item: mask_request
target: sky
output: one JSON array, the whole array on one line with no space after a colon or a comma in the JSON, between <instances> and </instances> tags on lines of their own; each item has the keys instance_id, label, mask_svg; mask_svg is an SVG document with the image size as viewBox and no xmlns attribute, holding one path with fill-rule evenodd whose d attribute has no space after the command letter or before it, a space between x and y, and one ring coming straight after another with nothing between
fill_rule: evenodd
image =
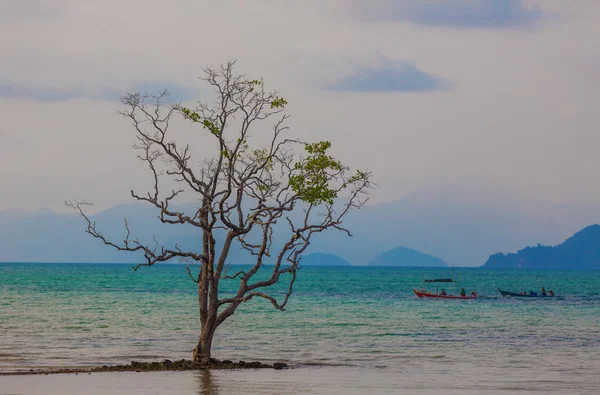
<instances>
[{"instance_id":1,"label":"sky","mask_svg":"<svg viewBox=\"0 0 600 395\"><path fill-rule=\"evenodd\" d=\"M3 190L0 208L50 209L64 211L63 199L83 198L94 201L99 209L130 201L129 190L145 190L150 178L131 148L135 136L130 124L116 114L122 93L168 88L177 101L203 100L210 94L198 79L202 68L237 59L237 70L250 76L260 76L289 101L291 135L307 140L331 140L334 155L354 167L371 170L379 187L372 194L372 203L392 201L416 190L451 184L508 190L516 196L554 202L600 202L600 144L599 121L600 53L597 49L600 32L600 3L596 0L395 0L257 0L253 1L213 0L111 0L97 1L65 0L1 0L0 7L0 184ZM190 137L199 157L209 154L199 132Z\"/></svg>"}]
</instances>

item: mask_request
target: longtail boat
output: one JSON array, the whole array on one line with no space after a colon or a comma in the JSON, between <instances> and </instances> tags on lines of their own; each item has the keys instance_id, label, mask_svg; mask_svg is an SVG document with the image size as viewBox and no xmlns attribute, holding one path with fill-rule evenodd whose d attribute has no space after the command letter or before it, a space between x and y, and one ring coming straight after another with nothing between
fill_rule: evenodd
<instances>
[{"instance_id":1,"label":"longtail boat","mask_svg":"<svg viewBox=\"0 0 600 395\"><path fill-rule=\"evenodd\" d=\"M413 291L418 298L426 298L449 299L477 299L477 295L468 295L464 296L456 295L443 295L438 293L434 293L425 291L419 291L415 289L413 289Z\"/></svg>"},{"instance_id":2,"label":"longtail boat","mask_svg":"<svg viewBox=\"0 0 600 395\"><path fill-rule=\"evenodd\" d=\"M499 287L498 290L503 297L507 297L508 296L512 297L531 298L551 298L557 296L554 294L549 294L549 293L544 295L535 293L535 294L520 293L501 290Z\"/></svg>"}]
</instances>

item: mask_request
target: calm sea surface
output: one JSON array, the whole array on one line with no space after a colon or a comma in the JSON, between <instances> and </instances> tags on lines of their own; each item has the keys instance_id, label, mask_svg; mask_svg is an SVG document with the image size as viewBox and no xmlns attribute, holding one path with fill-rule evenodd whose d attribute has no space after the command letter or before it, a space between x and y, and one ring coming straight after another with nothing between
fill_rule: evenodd
<instances>
[{"instance_id":1,"label":"calm sea surface","mask_svg":"<svg viewBox=\"0 0 600 395\"><path fill-rule=\"evenodd\" d=\"M394 393L397 388L431 388L434 392L481 393L542 391L566 394L600 393L600 272L514 271L494 271L479 269L454 269L462 287L479 291L480 299L472 301L419 300L412 293L413 287L420 287L422 277L450 276L450 269L378 268L307 268L300 271L294 294L285 312L279 312L263 301L254 301L242 306L218 331L213 355L220 359L284 361L297 367L277 377L291 377L287 393L336 393L335 388L347 387L346 393ZM110 264L22 264L0 263L0 371L23 370L39 368L128 363L132 360L188 359L198 332L198 314L195 286L181 265L162 265L133 272L130 265ZM539 290L543 285L560 296L553 300L501 298L497 291L498 286L510 290ZM292 390L294 381L307 386L305 376L316 382L323 381L319 388L331 387L331 391ZM214 379L224 381L218 372ZM263 393L270 393L265 383Z\"/></svg>"}]
</instances>

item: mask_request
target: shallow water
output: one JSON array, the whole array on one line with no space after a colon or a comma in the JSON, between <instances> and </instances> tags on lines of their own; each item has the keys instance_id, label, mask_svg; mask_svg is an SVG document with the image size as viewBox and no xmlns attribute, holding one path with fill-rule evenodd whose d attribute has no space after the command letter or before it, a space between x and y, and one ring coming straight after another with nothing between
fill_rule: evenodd
<instances>
[{"instance_id":1,"label":"shallow water","mask_svg":"<svg viewBox=\"0 0 600 395\"><path fill-rule=\"evenodd\" d=\"M354 268L303 268L291 301L283 314L260 300L247 303L219 329L213 356L218 358L287 362L300 367L280 374L260 373L276 380L283 378L291 383L308 374L311 382L329 375L349 384L345 393L357 393L357 388L379 388L374 393L393 393L396 387L428 390L434 388L463 393L486 393L490 391L544 391L570 394L593 393L600 384L600 272L556 272L492 271L480 269L454 269L466 290L476 289L482 297L473 301L421 300L414 297L411 288L420 286L422 277L448 276L450 269ZM48 367L126 363L132 360L148 360L188 358L197 333L197 311L195 286L180 265L165 265L134 272L129 265L51 264L0 264L0 371ZM500 286L509 290L539 289L542 285L560 295L554 300L501 298L496 289ZM298 389L295 393L337 393L334 386L325 392L317 388ZM360 387L361 380L366 380L368 387ZM214 375L222 382L221 372ZM236 374L242 380L246 372Z\"/></svg>"},{"instance_id":2,"label":"shallow water","mask_svg":"<svg viewBox=\"0 0 600 395\"><path fill-rule=\"evenodd\" d=\"M476 380L460 380L462 373L452 368L420 372L405 371L400 374L393 374L383 369L348 367L305 367L282 371L260 370L193 372L117 373L105 373L18 377L0 377L0 393L38 395L137 395L165 394L194 395L257 394L270 395L295 394L350 395L376 394L455 395L537 394L544 393L577 395L582 394L597 394L597 387L553 378L549 375L533 378L522 376L512 378L504 375L486 380L483 376Z\"/></svg>"}]
</instances>

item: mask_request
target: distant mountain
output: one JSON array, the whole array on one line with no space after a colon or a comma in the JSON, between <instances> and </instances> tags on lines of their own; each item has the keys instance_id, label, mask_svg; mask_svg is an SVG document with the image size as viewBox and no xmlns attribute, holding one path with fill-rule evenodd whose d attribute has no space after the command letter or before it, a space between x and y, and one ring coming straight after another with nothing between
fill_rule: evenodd
<instances>
[{"instance_id":1,"label":"distant mountain","mask_svg":"<svg viewBox=\"0 0 600 395\"><path fill-rule=\"evenodd\" d=\"M600 225L596 224L585 228L574 235L561 244L553 247L539 245L536 247L527 247L515 253L504 254L502 253L491 255L488 260L483 266L487 268L503 268L546 269L574 269L578 270L595 269L600 269Z\"/></svg>"},{"instance_id":2,"label":"distant mountain","mask_svg":"<svg viewBox=\"0 0 600 395\"><path fill-rule=\"evenodd\" d=\"M7 210L0 212L0 261L9 262L141 262L142 253L121 252L107 246L85 232L85 221L77 214L59 214L49 210L25 211ZM190 231L184 227L171 226L167 227L161 225L152 207L136 204L120 205L92 216L90 220L98 222L98 227L107 237L118 242L125 238L124 216L128 218L132 233L132 239L137 238L151 245L153 234L161 241L188 235Z\"/></svg>"},{"instance_id":3,"label":"distant mountain","mask_svg":"<svg viewBox=\"0 0 600 395\"><path fill-rule=\"evenodd\" d=\"M337 255L320 253L312 253L302 257L301 261L300 266L352 266L349 262L338 256Z\"/></svg>"},{"instance_id":4,"label":"distant mountain","mask_svg":"<svg viewBox=\"0 0 600 395\"><path fill-rule=\"evenodd\" d=\"M371 205L352 213L345 223L355 237L349 238L340 232L326 232L311 240L311 248L319 252L337 254L355 265L365 265L378 254L400 245L443 258L446 262L459 266L480 266L493 253L499 251L514 251L527 245L534 245L539 242L548 245L558 244L577 231L590 224L600 222L600 204L555 204L531 200L508 191L447 186L416 191L396 201Z\"/></svg>"},{"instance_id":5,"label":"distant mountain","mask_svg":"<svg viewBox=\"0 0 600 395\"><path fill-rule=\"evenodd\" d=\"M405 266L428 267L441 267L448 266L444 261L439 258L431 256L409 248L399 247L378 255L374 260L369 263L369 266Z\"/></svg>"},{"instance_id":6,"label":"distant mountain","mask_svg":"<svg viewBox=\"0 0 600 395\"><path fill-rule=\"evenodd\" d=\"M578 230L591 223L600 222L600 205L588 204L559 205L528 200L503 191L449 186L417 191L393 202L369 205L350 214L343 224L355 237L348 237L345 233L334 230L314 235L311 241L311 250L336 255L355 265L365 265L377 255L400 245L437 256L454 265L479 266L495 251L515 251L525 245L534 245L539 242L546 245L558 244ZM115 251L84 232L85 226L83 219L73 214L60 214L49 211L0 210L0 261L127 262L139 261L140 254ZM196 228L184 225L163 225L157 218L157 209L148 205L134 203L119 205L98 213L92 217L103 234L118 242L126 235L122 219L128 218L132 237L152 244L153 234L162 243L172 247L177 243L183 248L197 250L201 249L201 240ZM251 263L251 257L238 246L234 246L229 257L232 264ZM281 232L286 225L285 221L279 223L274 236L273 252L282 245ZM185 213L195 212L193 204L182 205ZM216 235L217 243L222 243L223 235Z\"/></svg>"}]
</instances>

